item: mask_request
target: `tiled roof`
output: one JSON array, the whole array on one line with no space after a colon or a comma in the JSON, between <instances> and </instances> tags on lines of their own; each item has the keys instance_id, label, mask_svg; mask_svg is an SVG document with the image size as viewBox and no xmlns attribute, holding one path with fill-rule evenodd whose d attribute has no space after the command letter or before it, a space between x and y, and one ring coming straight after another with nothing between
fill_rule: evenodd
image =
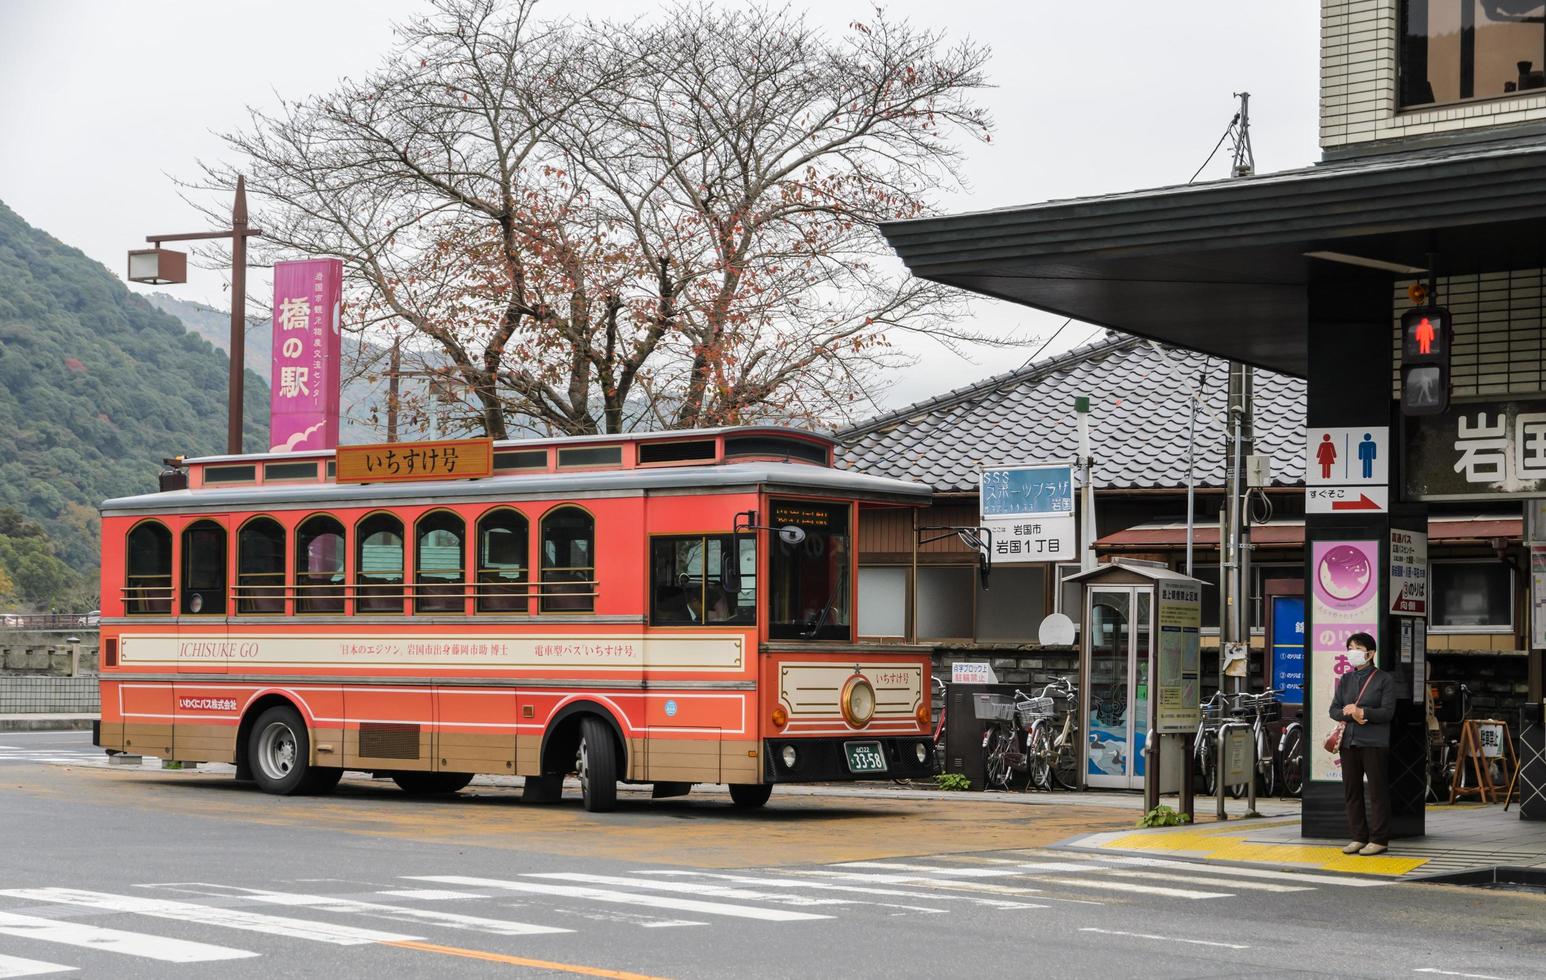
<instances>
[{"instance_id":1,"label":"tiled roof","mask_svg":"<svg viewBox=\"0 0 1546 980\"><path fill-rule=\"evenodd\" d=\"M1076 396L1091 396L1091 449L1096 461L1097 485L1104 488L1172 488L1186 485L1190 387L1203 382L1203 407L1196 426L1196 485L1222 487L1226 473L1223 432L1228 382L1226 361L1121 335L1078 347L1068 353L937 396L839 432L838 466L927 484L937 492L976 491L981 466L1073 460L1077 453ZM1255 453L1270 455L1273 485L1302 484L1306 382L1258 369L1254 377Z\"/></svg>"}]
</instances>

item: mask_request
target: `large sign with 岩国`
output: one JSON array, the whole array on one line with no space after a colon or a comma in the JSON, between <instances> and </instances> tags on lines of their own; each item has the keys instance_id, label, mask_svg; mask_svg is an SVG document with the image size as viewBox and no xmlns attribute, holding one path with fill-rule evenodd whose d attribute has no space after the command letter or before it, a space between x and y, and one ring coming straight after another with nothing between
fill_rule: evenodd
<instances>
[{"instance_id":1,"label":"large sign with \u5ca9\u56fd","mask_svg":"<svg viewBox=\"0 0 1546 980\"><path fill-rule=\"evenodd\" d=\"M1340 778L1339 758L1321 749L1334 724L1324 706L1329 705L1339 678L1354 667L1347 658L1347 637L1361 631L1378 637L1381 606L1380 542L1376 540L1313 541L1311 556L1313 581L1311 587L1310 683L1316 696L1310 718L1311 780L1334 780Z\"/></svg>"},{"instance_id":2,"label":"large sign with \u5ca9\u56fd","mask_svg":"<svg viewBox=\"0 0 1546 980\"><path fill-rule=\"evenodd\" d=\"M1454 404L1443 414L1406 418L1404 429L1404 495L1409 500L1458 500L1505 497L1546 497L1546 401L1498 400Z\"/></svg>"},{"instance_id":3,"label":"large sign with \u5ca9\u56fd","mask_svg":"<svg viewBox=\"0 0 1546 980\"><path fill-rule=\"evenodd\" d=\"M1072 466L1065 464L1028 464L1024 466L983 468L980 477L980 524L992 532L991 557L996 564L1015 564L1068 561L1076 558L1077 542L1074 512L1074 488Z\"/></svg>"},{"instance_id":4,"label":"large sign with \u5ca9\u56fd","mask_svg":"<svg viewBox=\"0 0 1546 980\"><path fill-rule=\"evenodd\" d=\"M271 375L270 452L293 452L334 448L338 445L340 406L340 349L342 262L337 259L313 259L276 263L273 269L273 325Z\"/></svg>"}]
</instances>

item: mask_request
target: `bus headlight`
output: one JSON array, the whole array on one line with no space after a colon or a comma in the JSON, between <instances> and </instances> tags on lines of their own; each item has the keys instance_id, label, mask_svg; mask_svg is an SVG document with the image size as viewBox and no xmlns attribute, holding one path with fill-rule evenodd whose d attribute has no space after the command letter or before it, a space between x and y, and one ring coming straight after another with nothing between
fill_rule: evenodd
<instances>
[{"instance_id":1,"label":"bus headlight","mask_svg":"<svg viewBox=\"0 0 1546 980\"><path fill-rule=\"evenodd\" d=\"M785 745L782 750L781 755L782 760L786 768L793 769L798 761L797 751L793 745Z\"/></svg>"},{"instance_id":2,"label":"bus headlight","mask_svg":"<svg viewBox=\"0 0 1546 980\"><path fill-rule=\"evenodd\" d=\"M862 728L872 720L876 706L876 696L872 685L863 675L855 674L845 684L842 691L840 704L843 717L853 727Z\"/></svg>"}]
</instances>

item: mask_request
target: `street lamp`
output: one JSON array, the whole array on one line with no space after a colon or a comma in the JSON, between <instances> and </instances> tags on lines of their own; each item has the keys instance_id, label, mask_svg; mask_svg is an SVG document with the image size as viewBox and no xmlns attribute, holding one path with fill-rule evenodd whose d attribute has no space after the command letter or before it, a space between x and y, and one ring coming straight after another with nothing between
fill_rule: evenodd
<instances>
[{"instance_id":1,"label":"street lamp","mask_svg":"<svg viewBox=\"0 0 1546 980\"><path fill-rule=\"evenodd\" d=\"M128 254L128 281L146 284L186 283L186 254L161 248L163 242L228 239L232 241L230 367L228 390L228 453L238 456L242 451L243 424L245 309L246 238L263 236L261 229L249 228L244 179L238 175L230 228L221 231L147 236L146 241L156 247L145 250L131 250Z\"/></svg>"}]
</instances>

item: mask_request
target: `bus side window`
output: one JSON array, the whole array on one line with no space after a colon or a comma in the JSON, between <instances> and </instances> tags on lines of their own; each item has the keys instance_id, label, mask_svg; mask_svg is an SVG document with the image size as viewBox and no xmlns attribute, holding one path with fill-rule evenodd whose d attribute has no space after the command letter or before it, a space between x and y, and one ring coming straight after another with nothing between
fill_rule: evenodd
<instances>
[{"instance_id":1,"label":"bus side window","mask_svg":"<svg viewBox=\"0 0 1546 980\"><path fill-rule=\"evenodd\" d=\"M529 533L527 519L517 511L502 507L486 514L478 521L477 612L528 613L528 578Z\"/></svg>"},{"instance_id":2,"label":"bus side window","mask_svg":"<svg viewBox=\"0 0 1546 980\"><path fill-rule=\"evenodd\" d=\"M560 507L543 516L541 523L541 607L542 612L593 611L595 605L594 520L588 513L576 507Z\"/></svg>"},{"instance_id":3,"label":"bus side window","mask_svg":"<svg viewBox=\"0 0 1546 980\"><path fill-rule=\"evenodd\" d=\"M421 518L416 526L415 572L415 611L421 613L465 613L465 524L458 515L445 511L436 511Z\"/></svg>"},{"instance_id":4,"label":"bus side window","mask_svg":"<svg viewBox=\"0 0 1546 980\"><path fill-rule=\"evenodd\" d=\"M244 524L238 532L237 581L237 612L243 614L282 614L285 610L286 562L285 558L286 536L284 528L276 521L267 517L257 517Z\"/></svg>"},{"instance_id":5,"label":"bus side window","mask_svg":"<svg viewBox=\"0 0 1546 980\"><path fill-rule=\"evenodd\" d=\"M179 609L181 615L225 616L227 608L226 585L226 553L227 537L225 529L215 522L204 520L190 525L183 533L183 571Z\"/></svg>"},{"instance_id":6,"label":"bus side window","mask_svg":"<svg viewBox=\"0 0 1546 980\"><path fill-rule=\"evenodd\" d=\"M356 527L356 580L357 588L356 613L381 613L401 615L404 608L403 569L403 524L391 514L379 513L365 518Z\"/></svg>"},{"instance_id":7,"label":"bus side window","mask_svg":"<svg viewBox=\"0 0 1546 980\"><path fill-rule=\"evenodd\" d=\"M162 524L152 521L137 524L128 534L126 544L126 577L124 595L124 610L127 615L170 615L173 588L172 579L172 539L170 531Z\"/></svg>"},{"instance_id":8,"label":"bus side window","mask_svg":"<svg viewBox=\"0 0 1546 980\"><path fill-rule=\"evenodd\" d=\"M344 526L336 519L327 515L317 515L304 520L297 530L296 551L296 572L297 612L308 614L343 614L345 605L344 560L346 543Z\"/></svg>"}]
</instances>

